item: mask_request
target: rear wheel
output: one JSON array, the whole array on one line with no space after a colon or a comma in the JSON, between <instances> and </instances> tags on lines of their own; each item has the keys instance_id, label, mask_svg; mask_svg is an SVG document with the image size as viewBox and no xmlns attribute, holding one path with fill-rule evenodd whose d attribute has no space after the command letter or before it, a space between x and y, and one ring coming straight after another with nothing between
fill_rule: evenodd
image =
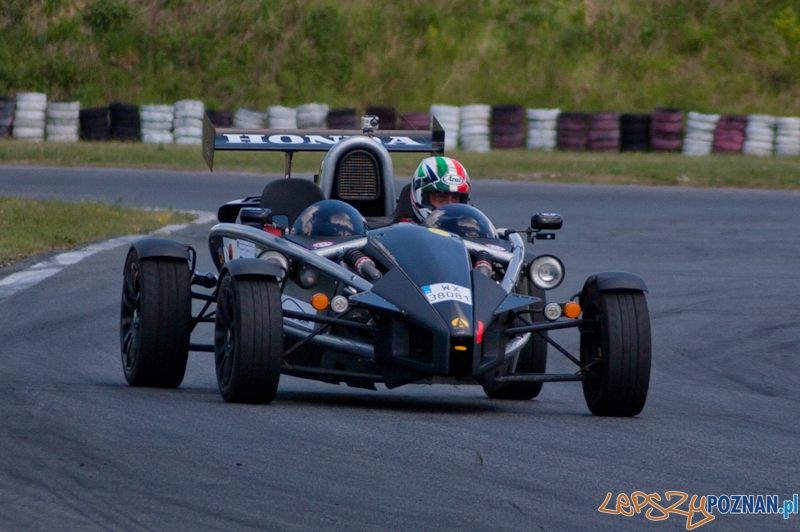
<instances>
[{"instance_id":1,"label":"rear wheel","mask_svg":"<svg viewBox=\"0 0 800 532\"><path fill-rule=\"evenodd\" d=\"M283 334L280 289L276 281L261 277L235 277L227 274L221 281L218 292L215 325L215 358L217 378L220 391L225 401L236 403L266 404L271 402L276 394L281 371L283 352Z\"/></svg>"},{"instance_id":2,"label":"rear wheel","mask_svg":"<svg viewBox=\"0 0 800 532\"><path fill-rule=\"evenodd\" d=\"M184 377L188 356L191 331L191 287L188 261L165 257L140 259L137 250L131 249L126 260L121 305L120 326L121 355L126 381L133 386L176 387L180 385Z\"/></svg>"},{"instance_id":3,"label":"rear wheel","mask_svg":"<svg viewBox=\"0 0 800 532\"><path fill-rule=\"evenodd\" d=\"M520 351L514 373L542 373L546 372L547 350L546 332L532 333L529 341ZM485 387L485 391L488 397L495 399L529 400L539 395L543 383L511 383L497 384ZM531 309L542 311L546 303L546 295L544 291L536 287L526 278L522 277L518 282L516 288L516 293L536 297L542 301L530 306ZM537 312L529 315L533 322L540 322L545 320L543 312ZM523 322L516 320L513 326L524 326Z\"/></svg>"},{"instance_id":4,"label":"rear wheel","mask_svg":"<svg viewBox=\"0 0 800 532\"><path fill-rule=\"evenodd\" d=\"M651 343L649 314L644 293L640 291L623 290L600 292L590 289L584 308L584 318L597 321L593 330L581 333L581 362L584 367L588 365L587 377L583 382L585 400L591 412L596 415L629 417L639 414L644 406L648 392L651 360Z\"/></svg>"}]
</instances>

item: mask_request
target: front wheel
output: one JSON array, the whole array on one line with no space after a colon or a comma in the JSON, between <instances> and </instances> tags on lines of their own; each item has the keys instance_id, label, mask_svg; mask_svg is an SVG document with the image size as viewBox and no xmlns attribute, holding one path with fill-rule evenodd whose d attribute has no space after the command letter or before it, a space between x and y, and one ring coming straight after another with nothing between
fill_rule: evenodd
<instances>
[{"instance_id":1,"label":"front wheel","mask_svg":"<svg viewBox=\"0 0 800 532\"><path fill-rule=\"evenodd\" d=\"M584 319L595 320L595 326L581 334L581 362L586 371L586 378L583 382L584 395L588 407L594 415L628 417L638 415L644 407L648 391L651 362L651 340L649 315L644 292L632 290L619 290L599 292L591 288L585 303Z\"/></svg>"},{"instance_id":2,"label":"front wheel","mask_svg":"<svg viewBox=\"0 0 800 532\"><path fill-rule=\"evenodd\" d=\"M283 331L280 289L276 281L260 277L237 277L225 275L219 285L215 323L215 360L218 385L224 401L236 403L269 404L275 397L281 372L283 352Z\"/></svg>"},{"instance_id":3,"label":"front wheel","mask_svg":"<svg viewBox=\"0 0 800 532\"><path fill-rule=\"evenodd\" d=\"M120 329L121 354L125 378L130 385L173 388L180 385L184 377L188 356L192 326L190 273L188 262L168 257L140 258L136 249L131 249L126 260L121 302Z\"/></svg>"}]
</instances>

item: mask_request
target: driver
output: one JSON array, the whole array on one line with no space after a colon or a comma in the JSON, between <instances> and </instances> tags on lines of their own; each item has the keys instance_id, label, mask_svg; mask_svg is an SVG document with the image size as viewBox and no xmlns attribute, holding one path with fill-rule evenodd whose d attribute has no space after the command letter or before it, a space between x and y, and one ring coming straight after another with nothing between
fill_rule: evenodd
<instances>
[{"instance_id":1,"label":"driver","mask_svg":"<svg viewBox=\"0 0 800 532\"><path fill-rule=\"evenodd\" d=\"M463 165L456 160L448 157L437 156L424 159L417 168L412 179L411 192L411 201L413 210L418 222L423 222L432 211L444 205L455 203L469 204L470 183L468 174Z\"/></svg>"}]
</instances>

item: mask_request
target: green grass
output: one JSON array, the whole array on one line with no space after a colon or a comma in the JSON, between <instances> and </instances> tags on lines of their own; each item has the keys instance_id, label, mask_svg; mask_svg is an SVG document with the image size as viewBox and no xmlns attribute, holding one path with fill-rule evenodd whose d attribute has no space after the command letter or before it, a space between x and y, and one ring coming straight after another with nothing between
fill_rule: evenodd
<instances>
[{"instance_id":1,"label":"green grass","mask_svg":"<svg viewBox=\"0 0 800 532\"><path fill-rule=\"evenodd\" d=\"M371 103L392 104L402 111L426 110L431 103L467 104L516 102L532 107L559 107L569 110L649 111L657 106L674 106L687 110L740 113L800 114L800 6L796 0L536 0L372 0L34 0L3 0L0 4L0 94L33 90L45 92L55 99L80 100L85 107L111 102L170 103L183 98L198 98L217 108L255 107L323 101L331 105L363 107Z\"/></svg>"},{"instance_id":2,"label":"green grass","mask_svg":"<svg viewBox=\"0 0 800 532\"><path fill-rule=\"evenodd\" d=\"M90 202L69 203L54 200L44 201L21 198L0 197L0 267L32 255L46 251L71 248L78 245L116 236L146 233L167 225L191 221L195 217L189 214L170 211L151 211Z\"/></svg>"},{"instance_id":3,"label":"green grass","mask_svg":"<svg viewBox=\"0 0 800 532\"><path fill-rule=\"evenodd\" d=\"M675 153L595 153L543 152L520 150L496 150L490 153L456 151L447 153L463 163L473 179L503 179L507 180L675 186L755 188L800 190L800 157L761 157L738 155L714 155L706 157L688 157ZM199 147L116 142L63 144L59 143L33 143L5 140L0 142L0 164L19 165L118 167L208 171ZM266 173L282 173L284 169L283 153L217 152L215 156L215 171ZM297 153L294 158L293 173L317 174L323 155L318 153ZM410 176L424 154L394 153L393 158L396 177Z\"/></svg>"}]
</instances>

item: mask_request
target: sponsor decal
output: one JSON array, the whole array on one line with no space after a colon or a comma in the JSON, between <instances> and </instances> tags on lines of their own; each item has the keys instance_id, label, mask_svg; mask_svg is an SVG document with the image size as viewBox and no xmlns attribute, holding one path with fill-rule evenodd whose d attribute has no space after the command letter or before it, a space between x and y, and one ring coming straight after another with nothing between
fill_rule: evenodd
<instances>
[{"instance_id":1,"label":"sponsor decal","mask_svg":"<svg viewBox=\"0 0 800 532\"><path fill-rule=\"evenodd\" d=\"M463 184L463 180L460 176L449 174L442 177L441 180L444 184L451 186L459 186Z\"/></svg>"},{"instance_id":2,"label":"sponsor decal","mask_svg":"<svg viewBox=\"0 0 800 532\"><path fill-rule=\"evenodd\" d=\"M440 283L420 287L431 305L447 301L456 301L467 305L472 306L471 293L470 289L462 286L448 283Z\"/></svg>"},{"instance_id":3,"label":"sponsor decal","mask_svg":"<svg viewBox=\"0 0 800 532\"><path fill-rule=\"evenodd\" d=\"M330 246L334 244L334 242L330 241L321 241L323 242L318 242L313 244L312 247L315 248L321 248Z\"/></svg>"},{"instance_id":4,"label":"sponsor decal","mask_svg":"<svg viewBox=\"0 0 800 532\"><path fill-rule=\"evenodd\" d=\"M287 133L270 135L253 133L245 134L234 134L226 133L216 138L222 141L222 145L259 145L280 147L285 146L331 146L351 136L333 135L304 135ZM423 147L428 143L419 141L407 136L390 136L386 138L372 137L374 141L385 146L396 147Z\"/></svg>"},{"instance_id":5,"label":"sponsor decal","mask_svg":"<svg viewBox=\"0 0 800 532\"><path fill-rule=\"evenodd\" d=\"M493 244L485 244L485 246L491 249L493 249L501 251L507 251L506 249L501 246Z\"/></svg>"},{"instance_id":6,"label":"sponsor decal","mask_svg":"<svg viewBox=\"0 0 800 532\"><path fill-rule=\"evenodd\" d=\"M451 322L451 324L454 328L467 329L469 328L469 323L466 319L462 318L454 318Z\"/></svg>"},{"instance_id":7,"label":"sponsor decal","mask_svg":"<svg viewBox=\"0 0 800 532\"><path fill-rule=\"evenodd\" d=\"M254 258L256 255L257 249L255 244L251 242L243 240L233 239L223 237L223 247L225 251L225 260L231 260L241 258Z\"/></svg>"},{"instance_id":8,"label":"sponsor decal","mask_svg":"<svg viewBox=\"0 0 800 532\"><path fill-rule=\"evenodd\" d=\"M780 501L778 495L694 495L690 497L687 493L678 491L666 491L663 498L660 494L637 491L630 494L620 493L612 503L613 494L609 492L598 509L601 513L629 517L643 513L649 521L662 521L674 516L686 519L686 530L693 530L714 520L716 514L756 514L779 515L786 520L793 514L798 514L798 494L794 494L791 499Z\"/></svg>"}]
</instances>

